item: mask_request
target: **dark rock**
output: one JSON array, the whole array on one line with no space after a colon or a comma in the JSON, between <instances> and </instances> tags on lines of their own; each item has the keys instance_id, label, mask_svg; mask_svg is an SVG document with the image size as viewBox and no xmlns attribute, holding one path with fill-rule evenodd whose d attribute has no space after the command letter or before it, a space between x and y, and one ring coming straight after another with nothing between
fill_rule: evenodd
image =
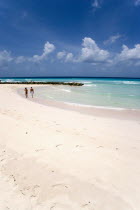
<instances>
[{"instance_id":1,"label":"dark rock","mask_svg":"<svg viewBox=\"0 0 140 210\"><path fill-rule=\"evenodd\" d=\"M0 82L0 84L21 84L30 85L28 84L33 85L33 84L38 85L48 85L46 84L53 85L62 85L77 86L83 86L84 84L83 83L73 82L39 82L31 81L29 82Z\"/></svg>"}]
</instances>

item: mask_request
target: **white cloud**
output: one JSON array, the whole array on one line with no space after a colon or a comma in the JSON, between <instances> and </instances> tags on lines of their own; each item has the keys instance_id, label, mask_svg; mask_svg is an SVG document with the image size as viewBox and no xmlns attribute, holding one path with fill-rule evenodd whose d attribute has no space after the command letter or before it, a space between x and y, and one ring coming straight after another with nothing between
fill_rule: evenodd
<instances>
[{"instance_id":1,"label":"white cloud","mask_svg":"<svg viewBox=\"0 0 140 210\"><path fill-rule=\"evenodd\" d=\"M90 38L85 37L83 40L82 47L81 51L80 51L79 55L75 56L72 54L74 53L62 51L57 53L57 57L59 60L63 60L65 62L84 62L97 64L105 62L110 62L109 59L110 54L109 53L107 50L100 49L94 40Z\"/></svg>"},{"instance_id":2,"label":"white cloud","mask_svg":"<svg viewBox=\"0 0 140 210\"><path fill-rule=\"evenodd\" d=\"M5 50L4 51L0 51L0 61L8 61L8 62L12 60L14 58L11 57L11 53Z\"/></svg>"},{"instance_id":3,"label":"white cloud","mask_svg":"<svg viewBox=\"0 0 140 210\"><path fill-rule=\"evenodd\" d=\"M43 60L47 58L47 56L55 50L55 46L52 44L48 42L46 42L44 46L44 49L42 55L35 55L31 58L29 58L29 61L38 62Z\"/></svg>"},{"instance_id":4,"label":"white cloud","mask_svg":"<svg viewBox=\"0 0 140 210\"><path fill-rule=\"evenodd\" d=\"M123 36L119 34L112 36L109 37L109 39L104 41L105 46L106 45L114 43Z\"/></svg>"},{"instance_id":5,"label":"white cloud","mask_svg":"<svg viewBox=\"0 0 140 210\"><path fill-rule=\"evenodd\" d=\"M85 62L94 63L106 62L110 55L108 51L106 50L100 49L94 40L90 38L85 37L83 40L83 45L82 43L83 49L82 47L80 58L79 56L79 61Z\"/></svg>"},{"instance_id":6,"label":"white cloud","mask_svg":"<svg viewBox=\"0 0 140 210\"><path fill-rule=\"evenodd\" d=\"M64 58L66 56L66 52L64 51L60 52L57 53L57 58L60 60Z\"/></svg>"},{"instance_id":7,"label":"white cloud","mask_svg":"<svg viewBox=\"0 0 140 210\"><path fill-rule=\"evenodd\" d=\"M48 42L46 42L44 46L44 49L43 56L45 56L54 51L55 50L55 46L52 44Z\"/></svg>"},{"instance_id":8,"label":"white cloud","mask_svg":"<svg viewBox=\"0 0 140 210\"><path fill-rule=\"evenodd\" d=\"M11 57L11 53L5 50L4 51L0 51L0 66L2 67L6 65L14 59Z\"/></svg>"},{"instance_id":9,"label":"white cloud","mask_svg":"<svg viewBox=\"0 0 140 210\"><path fill-rule=\"evenodd\" d=\"M13 60L16 64L19 64L25 62L39 62L46 59L50 53L51 53L55 50L55 46L52 44L48 42L46 42L44 46L43 53L40 55L35 55L31 57L19 56L18 56L14 58L12 58L10 53L5 50L0 52L0 66L3 63L5 63Z\"/></svg>"},{"instance_id":10,"label":"white cloud","mask_svg":"<svg viewBox=\"0 0 140 210\"><path fill-rule=\"evenodd\" d=\"M127 47L129 46L123 45L120 53L112 53L99 47L96 42L92 38L88 37L85 37L82 42L82 45L80 51L76 54L72 52L62 51L58 52L55 56L56 56L58 60L65 62L84 63L89 63L92 65L99 65L106 68L109 66L114 66L122 63L123 64L127 65L140 66L140 44L137 44L132 48ZM10 52L6 51L7 50L1 51L0 52L0 68L7 67L8 63L12 61L18 64L25 62L39 62L46 59L50 53L51 53L55 50L55 46L52 44L48 42L46 42L42 53L41 55L35 55L32 57L28 57L22 56L12 57ZM113 43L115 39L116 41L116 36L115 38L110 39ZM54 57L52 61L50 62L54 62Z\"/></svg>"},{"instance_id":11,"label":"white cloud","mask_svg":"<svg viewBox=\"0 0 140 210\"><path fill-rule=\"evenodd\" d=\"M23 56L18 56L15 60L15 61L17 64L22 63L27 60L27 58Z\"/></svg>"},{"instance_id":12,"label":"white cloud","mask_svg":"<svg viewBox=\"0 0 140 210\"><path fill-rule=\"evenodd\" d=\"M76 59L75 61L73 53L68 52L64 51L60 51L62 52L58 52L57 55L58 60L61 60L65 62L76 62Z\"/></svg>"},{"instance_id":13,"label":"white cloud","mask_svg":"<svg viewBox=\"0 0 140 210\"><path fill-rule=\"evenodd\" d=\"M125 45L123 45L123 49L119 55L117 56L118 60L122 61L129 60L139 60L140 58L140 44L136 44L133 49L132 47L131 49L129 48Z\"/></svg>"},{"instance_id":14,"label":"white cloud","mask_svg":"<svg viewBox=\"0 0 140 210\"><path fill-rule=\"evenodd\" d=\"M74 57L72 53L69 53L66 55L65 62L74 62Z\"/></svg>"},{"instance_id":15,"label":"white cloud","mask_svg":"<svg viewBox=\"0 0 140 210\"><path fill-rule=\"evenodd\" d=\"M134 2L135 6L140 6L140 0L135 0L135 4Z\"/></svg>"}]
</instances>

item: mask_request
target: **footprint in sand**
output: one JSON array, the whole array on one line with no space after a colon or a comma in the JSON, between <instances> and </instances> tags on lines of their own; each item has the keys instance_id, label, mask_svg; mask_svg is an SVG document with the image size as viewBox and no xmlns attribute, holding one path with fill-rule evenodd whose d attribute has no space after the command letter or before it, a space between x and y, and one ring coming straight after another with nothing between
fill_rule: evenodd
<instances>
[{"instance_id":1,"label":"footprint in sand","mask_svg":"<svg viewBox=\"0 0 140 210\"><path fill-rule=\"evenodd\" d=\"M103 146L99 146L96 148L103 148Z\"/></svg>"},{"instance_id":2,"label":"footprint in sand","mask_svg":"<svg viewBox=\"0 0 140 210\"><path fill-rule=\"evenodd\" d=\"M86 208L86 206L89 210L89 206L91 210L91 202L89 200L89 202L82 205L82 208ZM94 210L94 207L92 205L92 210Z\"/></svg>"},{"instance_id":3,"label":"footprint in sand","mask_svg":"<svg viewBox=\"0 0 140 210\"><path fill-rule=\"evenodd\" d=\"M84 146L80 145L76 145L76 148L82 148Z\"/></svg>"},{"instance_id":4,"label":"footprint in sand","mask_svg":"<svg viewBox=\"0 0 140 210\"><path fill-rule=\"evenodd\" d=\"M5 155L5 151L6 153L5 149L3 152L2 150L0 157Z\"/></svg>"},{"instance_id":5,"label":"footprint in sand","mask_svg":"<svg viewBox=\"0 0 140 210\"><path fill-rule=\"evenodd\" d=\"M64 184L56 184L51 186L54 188L55 187L63 187L68 188L68 186Z\"/></svg>"},{"instance_id":6,"label":"footprint in sand","mask_svg":"<svg viewBox=\"0 0 140 210\"><path fill-rule=\"evenodd\" d=\"M16 184L16 179L14 175L10 175L9 177L13 179L14 183Z\"/></svg>"},{"instance_id":7,"label":"footprint in sand","mask_svg":"<svg viewBox=\"0 0 140 210\"><path fill-rule=\"evenodd\" d=\"M56 132L63 133L59 130L56 130Z\"/></svg>"},{"instance_id":8,"label":"footprint in sand","mask_svg":"<svg viewBox=\"0 0 140 210\"><path fill-rule=\"evenodd\" d=\"M66 204L60 203L52 203L49 209L50 210L59 210L66 209L64 210L68 209L71 209L71 207Z\"/></svg>"},{"instance_id":9,"label":"footprint in sand","mask_svg":"<svg viewBox=\"0 0 140 210\"><path fill-rule=\"evenodd\" d=\"M62 144L58 144L58 145L55 146L58 147L62 146Z\"/></svg>"},{"instance_id":10,"label":"footprint in sand","mask_svg":"<svg viewBox=\"0 0 140 210\"><path fill-rule=\"evenodd\" d=\"M32 189L32 193L31 197L37 197L37 194L38 196L40 186L39 185L35 185L35 187L34 185Z\"/></svg>"},{"instance_id":11,"label":"footprint in sand","mask_svg":"<svg viewBox=\"0 0 140 210\"><path fill-rule=\"evenodd\" d=\"M2 162L6 159L4 158L0 160Z\"/></svg>"},{"instance_id":12,"label":"footprint in sand","mask_svg":"<svg viewBox=\"0 0 140 210\"><path fill-rule=\"evenodd\" d=\"M45 151L47 149L36 149L35 152Z\"/></svg>"},{"instance_id":13,"label":"footprint in sand","mask_svg":"<svg viewBox=\"0 0 140 210\"><path fill-rule=\"evenodd\" d=\"M37 194L38 196L40 186L38 185L33 186L32 187L30 186L26 187L19 191L24 195L27 195L25 194L30 193L30 197L37 197Z\"/></svg>"},{"instance_id":14,"label":"footprint in sand","mask_svg":"<svg viewBox=\"0 0 140 210\"><path fill-rule=\"evenodd\" d=\"M88 204L84 204L84 205L81 206L84 207L88 206Z\"/></svg>"},{"instance_id":15,"label":"footprint in sand","mask_svg":"<svg viewBox=\"0 0 140 210\"><path fill-rule=\"evenodd\" d=\"M57 203L54 203L50 208L50 210L54 209Z\"/></svg>"}]
</instances>

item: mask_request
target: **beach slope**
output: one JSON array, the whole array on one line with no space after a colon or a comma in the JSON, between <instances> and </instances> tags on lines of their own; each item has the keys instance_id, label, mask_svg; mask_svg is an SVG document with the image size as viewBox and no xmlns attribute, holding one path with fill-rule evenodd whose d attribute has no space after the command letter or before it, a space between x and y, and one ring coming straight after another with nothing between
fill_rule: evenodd
<instances>
[{"instance_id":1,"label":"beach slope","mask_svg":"<svg viewBox=\"0 0 140 210\"><path fill-rule=\"evenodd\" d=\"M124 119L120 119L104 117L92 116L75 112L47 106L26 99L17 94L17 88L23 85L0 85L0 92L1 99L0 104L0 198L0 209L21 210L78 210L82 209L89 210L139 210L140 202L139 196L140 192L140 131L140 120ZM117 114L122 114L119 110Z\"/></svg>"}]
</instances>

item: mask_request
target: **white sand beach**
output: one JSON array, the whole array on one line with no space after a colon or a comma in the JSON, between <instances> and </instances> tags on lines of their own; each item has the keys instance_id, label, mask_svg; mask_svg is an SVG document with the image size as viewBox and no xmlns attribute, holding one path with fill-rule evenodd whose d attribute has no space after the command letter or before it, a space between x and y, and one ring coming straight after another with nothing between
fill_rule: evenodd
<instances>
[{"instance_id":1,"label":"white sand beach","mask_svg":"<svg viewBox=\"0 0 140 210\"><path fill-rule=\"evenodd\" d=\"M40 104L24 98L17 94L17 88L25 86L19 85L0 85L0 181L0 210L91 210L140 210L140 204L140 117L137 120L129 118L102 117L97 115L87 115L70 110L66 110ZM118 111L118 115L122 115L122 111Z\"/></svg>"}]
</instances>

